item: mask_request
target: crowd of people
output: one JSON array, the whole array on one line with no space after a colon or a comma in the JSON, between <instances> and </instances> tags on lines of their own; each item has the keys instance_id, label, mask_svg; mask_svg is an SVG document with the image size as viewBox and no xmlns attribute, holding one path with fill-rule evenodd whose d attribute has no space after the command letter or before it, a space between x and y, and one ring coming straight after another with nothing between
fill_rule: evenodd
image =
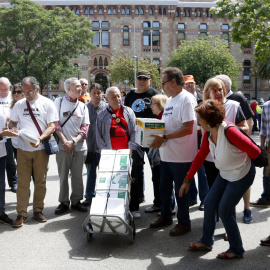
<instances>
[{"instance_id":1,"label":"crowd of people","mask_svg":"<svg viewBox=\"0 0 270 270\"><path fill-rule=\"evenodd\" d=\"M55 134L58 140L59 152L56 156L59 178L59 204L55 211L55 215L60 215L72 209L81 212L87 212L95 195L96 176L102 149L129 149L133 160L131 173L130 210L134 218L140 218L140 204L145 201L144 190L144 156L148 158L151 166L154 198L153 204L145 209L146 213L159 212L159 218L150 224L150 228L162 228L173 224L173 214L177 216L177 223L170 231L170 236L179 236L191 231L189 207L197 203L197 193L200 200L199 210L204 211L203 236L198 242L189 243L192 250L212 251L214 243L214 232L216 223L220 218L224 226L229 246L228 250L217 255L221 259L243 258L244 250L235 217L235 208L242 197L244 201L243 222L248 224L253 220L250 206L265 207L270 206L270 172L264 167L263 192L257 202L250 202L250 189L256 174L255 167L252 160L259 158L262 150L252 143L249 137L242 134L236 127L240 128L250 135L253 127L254 113L242 94L232 92L231 88L232 82L228 76L221 75L211 78L205 83L203 94L197 91L194 75L183 75L179 68L169 67L162 71L162 93L152 88L150 71L142 70L137 73L137 88L126 93L113 86L106 89L105 100L102 85L95 83L91 85L88 92L88 79L68 78L64 83L65 95L52 101L39 93L40 89L38 81L33 77L27 77L12 87L10 82L5 76L0 79L0 221L19 229L27 220L27 211L30 195L30 181L34 180L33 203L34 218L39 222L48 221L43 213L49 157L45 152L43 143L51 134ZM142 147L135 142L136 118L153 118L162 119L165 123L165 131L163 135L153 135L153 141L149 148ZM270 100L262 106L260 130L261 146L267 149L270 138ZM5 212L5 170L10 188L17 196L17 218L13 221ZM22 131L36 139L28 143L20 135ZM85 163L87 171L86 189L83 184L83 167ZM270 245L270 236L261 240L262 245ZM194 177L198 173L198 190ZM227 129L230 124L236 125ZM71 180L69 189L69 175ZM178 207L175 213L176 202Z\"/></svg>"}]
</instances>

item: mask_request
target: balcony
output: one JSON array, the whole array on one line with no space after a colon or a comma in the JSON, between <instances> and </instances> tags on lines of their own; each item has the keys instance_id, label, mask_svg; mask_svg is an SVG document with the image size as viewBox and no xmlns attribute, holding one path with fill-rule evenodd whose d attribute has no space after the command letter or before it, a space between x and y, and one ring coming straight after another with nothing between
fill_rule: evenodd
<instances>
[{"instance_id":1,"label":"balcony","mask_svg":"<svg viewBox=\"0 0 270 270\"><path fill-rule=\"evenodd\" d=\"M151 52L151 46L143 46L143 52ZM152 46L152 52L160 52L160 46Z\"/></svg>"}]
</instances>

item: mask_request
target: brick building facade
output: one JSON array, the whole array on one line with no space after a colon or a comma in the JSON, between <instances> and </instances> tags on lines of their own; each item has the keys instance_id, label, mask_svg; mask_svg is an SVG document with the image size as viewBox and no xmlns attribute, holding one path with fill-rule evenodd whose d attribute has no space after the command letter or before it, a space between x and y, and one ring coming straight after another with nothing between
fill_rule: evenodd
<instances>
[{"instance_id":1,"label":"brick building facade","mask_svg":"<svg viewBox=\"0 0 270 270\"><path fill-rule=\"evenodd\" d=\"M94 0L90 1L82 0L73 1L65 0L41 0L36 2L42 4L45 9L53 9L58 6L63 7L69 7L73 12L79 16L86 16L88 20L92 22L92 31L96 32L93 42L99 49L90 51L88 56L83 55L70 61L80 69L80 76L87 78L89 81L101 83L104 87L110 86L110 75L106 68L108 64L113 58L113 53L118 51L125 52L128 56L147 57L162 67L168 61L170 53L178 47L182 39L195 39L209 35L216 35L228 42L231 52L243 67L239 72L238 83L238 90L253 97L255 94L255 83L257 80L258 97L262 97L268 99L270 87L269 81L263 81L250 76L254 59L252 58L253 50L253 45L242 51L240 45L232 42L230 36L231 23L225 15L222 19L211 16L210 8L216 5L214 0L193 1L173 0L149 0L145 1L139 0L136 1L132 0L127 1L123 0ZM119 86L123 86L123 82L119 82ZM59 91L63 90L60 84ZM58 94L56 91L51 94Z\"/></svg>"}]
</instances>

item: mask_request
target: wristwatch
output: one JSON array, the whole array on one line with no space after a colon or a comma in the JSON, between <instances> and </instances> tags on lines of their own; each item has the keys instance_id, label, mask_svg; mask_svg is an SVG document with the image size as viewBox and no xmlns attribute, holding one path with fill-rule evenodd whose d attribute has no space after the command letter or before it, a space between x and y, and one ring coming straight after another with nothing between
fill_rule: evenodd
<instances>
[{"instance_id":1,"label":"wristwatch","mask_svg":"<svg viewBox=\"0 0 270 270\"><path fill-rule=\"evenodd\" d=\"M163 142L167 142L168 140L165 134L163 136Z\"/></svg>"},{"instance_id":2,"label":"wristwatch","mask_svg":"<svg viewBox=\"0 0 270 270\"><path fill-rule=\"evenodd\" d=\"M77 145L77 141L76 143L74 139L73 142L75 147Z\"/></svg>"}]
</instances>

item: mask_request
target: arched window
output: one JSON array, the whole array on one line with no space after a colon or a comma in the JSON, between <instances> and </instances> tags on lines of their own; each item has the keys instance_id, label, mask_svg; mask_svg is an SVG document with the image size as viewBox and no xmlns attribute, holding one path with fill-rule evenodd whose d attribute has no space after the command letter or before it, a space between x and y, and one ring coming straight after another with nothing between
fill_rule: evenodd
<instances>
[{"instance_id":1,"label":"arched window","mask_svg":"<svg viewBox=\"0 0 270 270\"><path fill-rule=\"evenodd\" d=\"M120 14L125 15L126 14L125 9L126 8L122 8L122 13Z\"/></svg>"},{"instance_id":2,"label":"arched window","mask_svg":"<svg viewBox=\"0 0 270 270\"><path fill-rule=\"evenodd\" d=\"M77 15L79 15L79 9L77 7L75 13Z\"/></svg>"},{"instance_id":3,"label":"arched window","mask_svg":"<svg viewBox=\"0 0 270 270\"><path fill-rule=\"evenodd\" d=\"M139 10L140 9L136 8L136 15L139 15Z\"/></svg>"},{"instance_id":4,"label":"arched window","mask_svg":"<svg viewBox=\"0 0 270 270\"><path fill-rule=\"evenodd\" d=\"M117 13L115 8L113 8L113 15L116 15Z\"/></svg>"},{"instance_id":5,"label":"arched window","mask_svg":"<svg viewBox=\"0 0 270 270\"><path fill-rule=\"evenodd\" d=\"M85 8L85 10L84 15L88 15L89 13L88 12L88 8Z\"/></svg>"},{"instance_id":6,"label":"arched window","mask_svg":"<svg viewBox=\"0 0 270 270\"><path fill-rule=\"evenodd\" d=\"M154 9L150 8L149 13L151 15L153 15L153 10Z\"/></svg>"},{"instance_id":7,"label":"arched window","mask_svg":"<svg viewBox=\"0 0 270 270\"><path fill-rule=\"evenodd\" d=\"M99 10L98 15L102 15L103 13L102 9L100 7Z\"/></svg>"},{"instance_id":8,"label":"arched window","mask_svg":"<svg viewBox=\"0 0 270 270\"><path fill-rule=\"evenodd\" d=\"M123 29L123 44L124 46L128 46L129 44L129 26L124 26Z\"/></svg>"},{"instance_id":9,"label":"arched window","mask_svg":"<svg viewBox=\"0 0 270 270\"><path fill-rule=\"evenodd\" d=\"M99 58L99 66L103 66L103 61L101 55Z\"/></svg>"},{"instance_id":10,"label":"arched window","mask_svg":"<svg viewBox=\"0 0 270 270\"><path fill-rule=\"evenodd\" d=\"M131 9L127 8L126 13L126 15L130 15L130 10Z\"/></svg>"},{"instance_id":11,"label":"arched window","mask_svg":"<svg viewBox=\"0 0 270 270\"><path fill-rule=\"evenodd\" d=\"M95 58L94 61L94 66L97 66L97 58Z\"/></svg>"},{"instance_id":12,"label":"arched window","mask_svg":"<svg viewBox=\"0 0 270 270\"><path fill-rule=\"evenodd\" d=\"M209 13L208 10L206 10L205 15L207 17L209 17Z\"/></svg>"},{"instance_id":13,"label":"arched window","mask_svg":"<svg viewBox=\"0 0 270 270\"><path fill-rule=\"evenodd\" d=\"M93 15L93 10L94 9L90 8L89 13L89 15Z\"/></svg>"},{"instance_id":14,"label":"arched window","mask_svg":"<svg viewBox=\"0 0 270 270\"><path fill-rule=\"evenodd\" d=\"M74 8L72 8L71 11L74 12Z\"/></svg>"},{"instance_id":15,"label":"arched window","mask_svg":"<svg viewBox=\"0 0 270 270\"><path fill-rule=\"evenodd\" d=\"M159 15L162 15L162 10L163 9L159 8Z\"/></svg>"},{"instance_id":16,"label":"arched window","mask_svg":"<svg viewBox=\"0 0 270 270\"><path fill-rule=\"evenodd\" d=\"M108 15L112 15L112 12L110 7L108 10Z\"/></svg>"},{"instance_id":17,"label":"arched window","mask_svg":"<svg viewBox=\"0 0 270 270\"><path fill-rule=\"evenodd\" d=\"M187 17L190 17L190 10L187 10Z\"/></svg>"},{"instance_id":18,"label":"arched window","mask_svg":"<svg viewBox=\"0 0 270 270\"><path fill-rule=\"evenodd\" d=\"M166 15L166 8L163 8L163 15Z\"/></svg>"},{"instance_id":19,"label":"arched window","mask_svg":"<svg viewBox=\"0 0 270 270\"><path fill-rule=\"evenodd\" d=\"M186 10L183 11L183 16L186 17Z\"/></svg>"},{"instance_id":20,"label":"arched window","mask_svg":"<svg viewBox=\"0 0 270 270\"><path fill-rule=\"evenodd\" d=\"M140 13L140 15L144 15L144 11L143 8L141 8Z\"/></svg>"},{"instance_id":21,"label":"arched window","mask_svg":"<svg viewBox=\"0 0 270 270\"><path fill-rule=\"evenodd\" d=\"M104 66L108 66L108 61L106 57L105 56L104 62Z\"/></svg>"},{"instance_id":22,"label":"arched window","mask_svg":"<svg viewBox=\"0 0 270 270\"><path fill-rule=\"evenodd\" d=\"M179 17L179 10L177 8L176 13L176 17Z\"/></svg>"}]
</instances>

